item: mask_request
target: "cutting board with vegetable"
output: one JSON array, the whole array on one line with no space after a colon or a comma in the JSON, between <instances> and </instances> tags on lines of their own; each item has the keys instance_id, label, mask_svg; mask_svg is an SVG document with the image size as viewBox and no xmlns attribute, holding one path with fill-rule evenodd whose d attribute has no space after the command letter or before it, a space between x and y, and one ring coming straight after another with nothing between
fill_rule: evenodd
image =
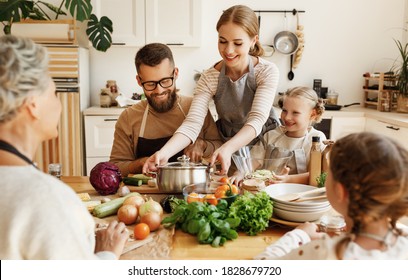
<instances>
[{"instance_id":1,"label":"cutting board with vegetable","mask_svg":"<svg viewBox=\"0 0 408 280\"><path fill-rule=\"evenodd\" d=\"M135 249L143 246L153 241L154 237L157 233L158 232L151 232L148 237L142 240L137 240L133 238L133 229L134 225L132 226L127 226L127 228L129 232L129 236L128 240L125 245L122 255ZM116 220L117 220L117 216L115 214L114 216L110 216L103 219L102 219L95 217L94 218L97 228L96 230L106 228L111 221Z\"/></svg>"}]
</instances>

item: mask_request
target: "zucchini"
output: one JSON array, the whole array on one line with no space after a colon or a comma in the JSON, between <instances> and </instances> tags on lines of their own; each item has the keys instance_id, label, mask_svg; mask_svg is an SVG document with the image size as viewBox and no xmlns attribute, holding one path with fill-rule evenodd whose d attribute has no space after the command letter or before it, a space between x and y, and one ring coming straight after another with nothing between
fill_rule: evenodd
<instances>
[{"instance_id":1,"label":"zucchini","mask_svg":"<svg viewBox=\"0 0 408 280\"><path fill-rule=\"evenodd\" d=\"M134 196L141 195L137 192L133 192L123 197L117 198L107 202L97 205L92 212L93 215L99 218L104 218L104 217L116 214L118 210L123 204L124 200L129 197Z\"/></svg>"},{"instance_id":2,"label":"zucchini","mask_svg":"<svg viewBox=\"0 0 408 280\"><path fill-rule=\"evenodd\" d=\"M130 185L139 186L143 184L147 184L149 180L153 179L153 177L147 176L143 174L136 174L134 175L129 177L125 177L122 179L124 184L126 185Z\"/></svg>"}]
</instances>

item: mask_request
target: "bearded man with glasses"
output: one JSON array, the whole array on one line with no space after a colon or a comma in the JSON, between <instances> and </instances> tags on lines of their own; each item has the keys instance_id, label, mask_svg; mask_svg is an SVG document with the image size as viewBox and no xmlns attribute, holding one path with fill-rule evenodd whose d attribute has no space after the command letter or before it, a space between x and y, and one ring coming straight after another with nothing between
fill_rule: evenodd
<instances>
[{"instance_id":1,"label":"bearded man with glasses","mask_svg":"<svg viewBox=\"0 0 408 280\"><path fill-rule=\"evenodd\" d=\"M137 74L136 79L138 83L143 89L146 99L126 109L120 116L116 124L113 144L110 157L110 161L118 166L123 176L130 174L142 173L142 168L146 160L157 151L161 149L183 122L189 110L192 100L192 96L181 95L176 88L176 81L178 77L178 69L175 65L172 53L168 46L158 43L153 43L144 46L136 53L135 62ZM200 136L195 143L190 145L169 160L171 162L177 161L177 157L185 154L190 157L191 161L197 162L205 158L210 158L213 152L223 144L210 112L208 111Z\"/></svg>"}]
</instances>

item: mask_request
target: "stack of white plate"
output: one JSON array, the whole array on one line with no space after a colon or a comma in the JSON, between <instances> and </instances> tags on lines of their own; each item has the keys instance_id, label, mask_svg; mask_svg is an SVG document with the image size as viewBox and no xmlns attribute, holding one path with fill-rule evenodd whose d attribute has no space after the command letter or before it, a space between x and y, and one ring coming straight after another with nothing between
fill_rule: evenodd
<instances>
[{"instance_id":1,"label":"stack of white plate","mask_svg":"<svg viewBox=\"0 0 408 280\"><path fill-rule=\"evenodd\" d=\"M286 194L297 193L307 191L315 189L315 187L301 184L282 183L280 184L273 184L267 187L263 190L273 199L273 207L274 215L282 219L289 221L299 222L314 221L319 219L320 217L331 209L331 205L326 198L315 200L292 202L281 200L278 198ZM309 195L312 196L317 196L315 195Z\"/></svg>"}]
</instances>

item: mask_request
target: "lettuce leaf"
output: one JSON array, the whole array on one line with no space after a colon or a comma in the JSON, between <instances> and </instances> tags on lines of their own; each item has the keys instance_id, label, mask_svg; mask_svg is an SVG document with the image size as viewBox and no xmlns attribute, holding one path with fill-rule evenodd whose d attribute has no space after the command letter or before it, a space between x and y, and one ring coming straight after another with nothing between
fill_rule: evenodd
<instances>
[{"instance_id":1,"label":"lettuce leaf","mask_svg":"<svg viewBox=\"0 0 408 280\"><path fill-rule=\"evenodd\" d=\"M256 194L253 194L249 192L245 192L242 196L238 196L236 200L231 204L229 211L229 217L234 218L239 218L241 221L238 228L243 231L247 234L253 236L264 230L268 227L269 221L272 215L273 209L272 201L269 196L266 192L260 192Z\"/></svg>"}]
</instances>

